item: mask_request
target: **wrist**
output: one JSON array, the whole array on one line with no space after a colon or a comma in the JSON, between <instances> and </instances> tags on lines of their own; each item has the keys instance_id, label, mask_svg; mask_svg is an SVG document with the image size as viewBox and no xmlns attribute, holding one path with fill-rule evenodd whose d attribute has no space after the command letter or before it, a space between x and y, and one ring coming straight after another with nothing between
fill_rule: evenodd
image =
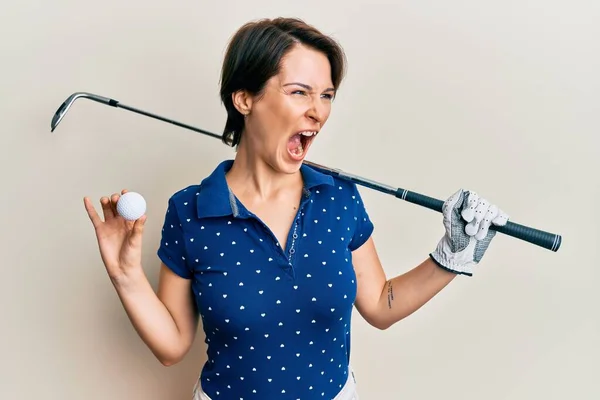
<instances>
[{"instance_id":1,"label":"wrist","mask_svg":"<svg viewBox=\"0 0 600 400\"><path fill-rule=\"evenodd\" d=\"M472 271L469 269L465 269L465 267L461 265L460 266L452 263L453 262L445 262L448 261L437 253L433 252L428 254L430 259L436 267L445 272L450 273L454 275L463 275L472 276Z\"/></svg>"},{"instance_id":2,"label":"wrist","mask_svg":"<svg viewBox=\"0 0 600 400\"><path fill-rule=\"evenodd\" d=\"M473 267L475 263L467 257L469 253L464 251L457 251L444 237L438 244L434 251L429 254L430 258L441 268L448 271L463 275L472 276L473 272Z\"/></svg>"},{"instance_id":3,"label":"wrist","mask_svg":"<svg viewBox=\"0 0 600 400\"><path fill-rule=\"evenodd\" d=\"M116 290L129 290L138 286L146 280L145 274L141 265L133 267L129 267L124 271L122 271L117 274L113 274L109 275L111 281Z\"/></svg>"}]
</instances>

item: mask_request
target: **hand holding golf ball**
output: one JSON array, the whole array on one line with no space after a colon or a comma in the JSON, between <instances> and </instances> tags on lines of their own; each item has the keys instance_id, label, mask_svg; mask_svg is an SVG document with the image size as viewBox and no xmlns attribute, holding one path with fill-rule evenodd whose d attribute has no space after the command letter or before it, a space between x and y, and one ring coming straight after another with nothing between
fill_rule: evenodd
<instances>
[{"instance_id":1,"label":"hand holding golf ball","mask_svg":"<svg viewBox=\"0 0 600 400\"><path fill-rule=\"evenodd\" d=\"M115 193L110 196L104 196L100 199L104 220L99 216L89 198L85 197L84 202L88 215L94 227L102 260L111 279L116 283L129 276L140 276L141 269L143 228L146 220L146 200L138 193L124 190L119 194Z\"/></svg>"}]
</instances>

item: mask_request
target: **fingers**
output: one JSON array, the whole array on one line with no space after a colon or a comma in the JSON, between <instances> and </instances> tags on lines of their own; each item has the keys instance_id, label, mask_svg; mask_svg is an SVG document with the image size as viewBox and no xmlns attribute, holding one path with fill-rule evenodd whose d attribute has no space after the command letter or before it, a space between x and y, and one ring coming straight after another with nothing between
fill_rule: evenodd
<instances>
[{"instance_id":1,"label":"fingers","mask_svg":"<svg viewBox=\"0 0 600 400\"><path fill-rule=\"evenodd\" d=\"M477 234L480 229L481 222L488 210L489 204L485 199L480 199L478 204L475 210L474 216L471 222L467 225L465 230L468 235L473 236Z\"/></svg>"},{"instance_id":2,"label":"fingers","mask_svg":"<svg viewBox=\"0 0 600 400\"><path fill-rule=\"evenodd\" d=\"M121 195L127 193L127 189L122 189L121 194L115 193L109 196L105 196L101 197L100 202L104 218L104 221L119 217L117 210L117 204ZM94 226L98 226L102 221L95 210L89 198L85 196L84 201L85 207L92 222Z\"/></svg>"},{"instance_id":3,"label":"fingers","mask_svg":"<svg viewBox=\"0 0 600 400\"><path fill-rule=\"evenodd\" d=\"M488 200L478 195L474 192L469 192L466 203L463 208L461 215L466 222L465 231L466 234L473 237L477 240L482 240L488 235L490 226L493 225L501 226L505 225L508 220L508 215L501 210L495 205L491 204Z\"/></svg>"},{"instance_id":4,"label":"fingers","mask_svg":"<svg viewBox=\"0 0 600 400\"><path fill-rule=\"evenodd\" d=\"M130 233L128 237L129 244L132 246L139 246L141 245L144 228L145 223L147 218L145 214L138 219L134 221L127 221L132 223Z\"/></svg>"},{"instance_id":5,"label":"fingers","mask_svg":"<svg viewBox=\"0 0 600 400\"><path fill-rule=\"evenodd\" d=\"M479 202L479 196L474 192L468 192L468 195L466 203L463 208L463 210L461 214L463 218L466 222L471 222L475 216L477 207Z\"/></svg>"},{"instance_id":6,"label":"fingers","mask_svg":"<svg viewBox=\"0 0 600 400\"><path fill-rule=\"evenodd\" d=\"M101 197L100 201L104 216L105 221L106 221L115 217L116 213L116 208L114 208L112 203L112 199L113 195L109 197L105 196Z\"/></svg>"},{"instance_id":7,"label":"fingers","mask_svg":"<svg viewBox=\"0 0 600 400\"><path fill-rule=\"evenodd\" d=\"M115 216L119 216L118 212L117 211L117 204L119 200L120 196L118 193L113 193L111 196L111 207Z\"/></svg>"},{"instance_id":8,"label":"fingers","mask_svg":"<svg viewBox=\"0 0 600 400\"><path fill-rule=\"evenodd\" d=\"M494 218L492 219L492 223L493 225L502 226L506 225L509 219L509 215L502 211L503 210L498 210L498 215Z\"/></svg>"},{"instance_id":9,"label":"fingers","mask_svg":"<svg viewBox=\"0 0 600 400\"><path fill-rule=\"evenodd\" d=\"M489 202L485 199L480 197L475 194L472 199L478 199L476 204L474 200L468 204L468 208L464 210L463 214L463 218L467 217L470 221L465 228L465 232L470 236L474 236L480 229L480 225L490 206Z\"/></svg>"},{"instance_id":10,"label":"fingers","mask_svg":"<svg viewBox=\"0 0 600 400\"><path fill-rule=\"evenodd\" d=\"M113 193L110 197L110 208L111 214L110 212L110 217L120 217L120 215L117 210L117 204L120 198L120 196L127 192L127 189L122 189L121 194L115 193Z\"/></svg>"},{"instance_id":11,"label":"fingers","mask_svg":"<svg viewBox=\"0 0 600 400\"><path fill-rule=\"evenodd\" d=\"M137 237L141 236L143 233L143 231L147 217L146 215L142 215L140 218L135 221L134 220L132 231L132 236Z\"/></svg>"},{"instance_id":12,"label":"fingers","mask_svg":"<svg viewBox=\"0 0 600 400\"><path fill-rule=\"evenodd\" d=\"M474 236L476 240L480 240L484 239L487 235L491 224L493 219L498 215L498 207L492 204L487 210L480 224L479 223L479 228L477 232Z\"/></svg>"},{"instance_id":13,"label":"fingers","mask_svg":"<svg viewBox=\"0 0 600 400\"><path fill-rule=\"evenodd\" d=\"M102 222L91 201L88 197L84 197L84 206L91 221L95 229L96 228L102 223Z\"/></svg>"}]
</instances>

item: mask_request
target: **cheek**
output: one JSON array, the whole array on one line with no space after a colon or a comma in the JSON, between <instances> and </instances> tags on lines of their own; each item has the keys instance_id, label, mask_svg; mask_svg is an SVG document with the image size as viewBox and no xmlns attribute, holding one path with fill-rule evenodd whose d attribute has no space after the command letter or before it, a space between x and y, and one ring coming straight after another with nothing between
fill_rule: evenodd
<instances>
[{"instance_id":1,"label":"cheek","mask_svg":"<svg viewBox=\"0 0 600 400\"><path fill-rule=\"evenodd\" d=\"M288 124L292 119L294 113L293 108L285 102L279 101L281 102L272 102L263 104L260 111L260 122L265 129L277 131L281 129L282 126Z\"/></svg>"},{"instance_id":2,"label":"cheek","mask_svg":"<svg viewBox=\"0 0 600 400\"><path fill-rule=\"evenodd\" d=\"M265 132L265 133L269 140L280 140L285 137L288 137L291 131L296 127L304 112L300 107L291 107L290 105L278 103L280 104L274 104L269 109L265 109L260 122Z\"/></svg>"},{"instance_id":3,"label":"cheek","mask_svg":"<svg viewBox=\"0 0 600 400\"><path fill-rule=\"evenodd\" d=\"M258 141L263 143L268 142L272 142L278 135L281 131L283 123L281 114L276 107L268 108L270 107L263 107L262 109L255 112L253 116L252 129L256 134L254 135Z\"/></svg>"},{"instance_id":4,"label":"cheek","mask_svg":"<svg viewBox=\"0 0 600 400\"><path fill-rule=\"evenodd\" d=\"M329 117L331 113L331 103L328 103L323 106L323 119L322 123L324 124L327 120Z\"/></svg>"}]
</instances>

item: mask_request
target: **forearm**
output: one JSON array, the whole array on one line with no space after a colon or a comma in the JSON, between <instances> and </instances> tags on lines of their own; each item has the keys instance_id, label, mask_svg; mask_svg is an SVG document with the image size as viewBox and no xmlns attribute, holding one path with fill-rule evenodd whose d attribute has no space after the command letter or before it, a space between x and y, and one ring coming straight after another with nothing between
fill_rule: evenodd
<instances>
[{"instance_id":1,"label":"forearm","mask_svg":"<svg viewBox=\"0 0 600 400\"><path fill-rule=\"evenodd\" d=\"M386 281L379 300L377 308L378 324L384 329L407 317L420 308L431 299L452 281L457 276L456 274L445 270L436 265L434 261L429 258L416 267L409 271Z\"/></svg>"},{"instance_id":2,"label":"forearm","mask_svg":"<svg viewBox=\"0 0 600 400\"><path fill-rule=\"evenodd\" d=\"M168 365L176 363L185 352L186 345L173 317L165 305L156 294L143 271L141 267L133 272L112 281L125 311L137 333L152 352L163 364Z\"/></svg>"}]
</instances>

